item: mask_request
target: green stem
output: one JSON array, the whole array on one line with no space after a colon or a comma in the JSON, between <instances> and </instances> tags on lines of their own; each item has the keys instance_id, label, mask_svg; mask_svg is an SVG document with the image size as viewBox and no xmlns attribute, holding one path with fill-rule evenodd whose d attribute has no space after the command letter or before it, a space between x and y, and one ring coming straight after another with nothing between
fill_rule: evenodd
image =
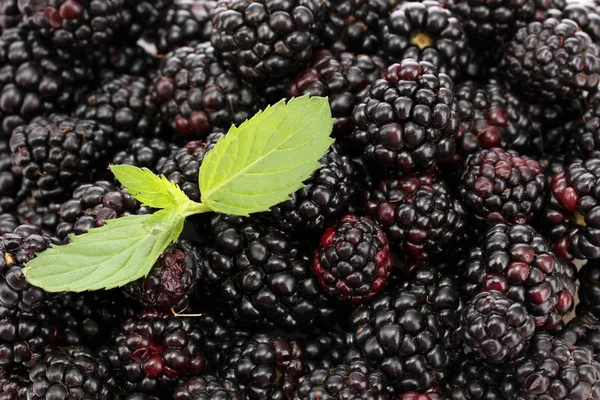
<instances>
[{"instance_id":1,"label":"green stem","mask_svg":"<svg viewBox=\"0 0 600 400\"><path fill-rule=\"evenodd\" d=\"M184 211L184 216L186 217L197 214L211 211L209 207L202 203L201 203L190 201Z\"/></svg>"}]
</instances>

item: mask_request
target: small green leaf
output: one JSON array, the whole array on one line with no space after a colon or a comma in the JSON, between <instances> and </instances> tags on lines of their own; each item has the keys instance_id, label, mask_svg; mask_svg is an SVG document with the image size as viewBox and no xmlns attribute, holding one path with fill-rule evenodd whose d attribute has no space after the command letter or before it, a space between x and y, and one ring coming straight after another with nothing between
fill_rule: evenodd
<instances>
[{"instance_id":1,"label":"small green leaf","mask_svg":"<svg viewBox=\"0 0 600 400\"><path fill-rule=\"evenodd\" d=\"M144 205L155 208L165 208L174 207L189 200L184 192L175 184L166 179L164 176L158 176L146 168L141 168L129 165L111 165L111 170L120 183L124 185L127 191Z\"/></svg>"},{"instance_id":2,"label":"small green leaf","mask_svg":"<svg viewBox=\"0 0 600 400\"><path fill-rule=\"evenodd\" d=\"M313 171L321 167L319 160L334 140L329 137L333 127L333 120L327 98L302 96L291 100L287 104L283 101L269 107L238 127L233 126L225 137L218 142L212 151L208 153L201 166L199 183L203 203L216 212L245 216L251 213L265 211L274 205L289 199L289 195L302 187L303 183Z\"/></svg>"},{"instance_id":3,"label":"small green leaf","mask_svg":"<svg viewBox=\"0 0 600 400\"><path fill-rule=\"evenodd\" d=\"M55 246L38 254L36 258L27 263L23 271L28 282L49 292L70 291L78 292L90 290L108 289L124 285L139 278L146 276L158 258L168 245L178 237L183 228L184 218L173 213L169 209L150 215L134 215L107 221L103 227L92 229L85 234L78 236L71 236L72 243L62 246ZM152 217L155 223L161 225L162 229L149 230L144 223Z\"/></svg>"}]
</instances>

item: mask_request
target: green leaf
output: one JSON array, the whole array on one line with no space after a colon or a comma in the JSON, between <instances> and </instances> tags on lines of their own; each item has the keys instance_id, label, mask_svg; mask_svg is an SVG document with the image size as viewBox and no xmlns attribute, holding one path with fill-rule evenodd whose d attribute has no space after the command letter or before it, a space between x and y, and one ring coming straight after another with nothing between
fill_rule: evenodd
<instances>
[{"instance_id":1,"label":"green leaf","mask_svg":"<svg viewBox=\"0 0 600 400\"><path fill-rule=\"evenodd\" d=\"M183 228L184 218L175 214L170 210L164 210L152 215L134 215L107 221L103 227L92 229L80 236L71 236L72 243L62 246L55 246L38 254L36 258L27 263L23 271L28 282L49 292L70 291L79 292L89 290L108 289L124 285L139 278L146 276L158 258L168 245L178 237ZM156 224L161 224L162 229L147 230L146 223L151 217Z\"/></svg>"},{"instance_id":2,"label":"green leaf","mask_svg":"<svg viewBox=\"0 0 600 400\"><path fill-rule=\"evenodd\" d=\"M289 199L289 195L302 187L303 183L313 171L321 167L319 161L333 141L329 136L333 127L333 120L327 98L302 96L291 100L286 104L284 100L269 107L238 127L233 126L225 137L218 142L212 151L208 153L201 166L199 183L203 203L216 212L245 216L251 213L265 211L274 205Z\"/></svg>"},{"instance_id":3,"label":"green leaf","mask_svg":"<svg viewBox=\"0 0 600 400\"><path fill-rule=\"evenodd\" d=\"M111 165L111 170L120 183L124 185L127 191L144 205L155 208L165 208L174 207L188 200L187 196L178 186L161 175L160 177L155 174L147 168L141 168L129 165Z\"/></svg>"}]
</instances>

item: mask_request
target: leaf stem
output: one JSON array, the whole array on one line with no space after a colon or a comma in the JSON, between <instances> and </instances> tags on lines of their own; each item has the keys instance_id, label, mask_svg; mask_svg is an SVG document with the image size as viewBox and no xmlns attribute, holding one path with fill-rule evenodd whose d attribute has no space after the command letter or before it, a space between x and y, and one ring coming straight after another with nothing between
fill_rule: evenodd
<instances>
[{"instance_id":1,"label":"leaf stem","mask_svg":"<svg viewBox=\"0 0 600 400\"><path fill-rule=\"evenodd\" d=\"M185 217L201 213L203 213L211 211L210 207L209 207L203 203L201 203L190 201L184 211L184 215Z\"/></svg>"}]
</instances>

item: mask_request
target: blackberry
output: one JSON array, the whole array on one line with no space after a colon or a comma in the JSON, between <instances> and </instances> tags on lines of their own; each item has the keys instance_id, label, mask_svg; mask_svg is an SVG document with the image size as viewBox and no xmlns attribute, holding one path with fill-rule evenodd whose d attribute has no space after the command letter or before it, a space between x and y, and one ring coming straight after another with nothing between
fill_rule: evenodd
<instances>
[{"instance_id":1,"label":"blackberry","mask_svg":"<svg viewBox=\"0 0 600 400\"><path fill-rule=\"evenodd\" d=\"M595 316L600 316L600 265L594 260L590 260L580 269L578 279L579 277L579 288L578 293L580 302L578 306L578 310L580 309L592 312Z\"/></svg>"},{"instance_id":2,"label":"blackberry","mask_svg":"<svg viewBox=\"0 0 600 400\"><path fill-rule=\"evenodd\" d=\"M81 346L71 346L57 349L50 348L29 372L29 377L32 383L27 389L27 399L51 399L92 398L100 400L114 399L117 393L109 365L88 348Z\"/></svg>"},{"instance_id":3,"label":"blackberry","mask_svg":"<svg viewBox=\"0 0 600 400\"><path fill-rule=\"evenodd\" d=\"M502 381L504 377L504 369L500 366L491 366L483 363L471 354L466 356L455 367L455 371L450 379L443 384L443 392L449 400L505 400L501 388Z\"/></svg>"},{"instance_id":4,"label":"blackberry","mask_svg":"<svg viewBox=\"0 0 600 400\"><path fill-rule=\"evenodd\" d=\"M458 153L463 159L481 149L490 149L496 147L528 153L534 137L534 123L526 110L527 104L515 95L500 82L491 79L480 85L471 80L462 82L455 88L455 96L462 129L456 140Z\"/></svg>"},{"instance_id":5,"label":"blackberry","mask_svg":"<svg viewBox=\"0 0 600 400\"><path fill-rule=\"evenodd\" d=\"M564 7L560 7L560 17L564 19L569 19L576 22L583 32L587 33L595 43L600 42L600 9L594 1L586 0L565 0L565 4Z\"/></svg>"},{"instance_id":6,"label":"blackberry","mask_svg":"<svg viewBox=\"0 0 600 400\"><path fill-rule=\"evenodd\" d=\"M57 239L44 235L39 227L28 225L19 225L13 232L4 234L0 240L0 316L10 315L17 311L30 312L35 313L37 308L43 306L47 300L47 293L40 288L29 285L23 274L22 269L27 262L34 258L35 254L47 249L52 244L57 244Z\"/></svg>"},{"instance_id":7,"label":"blackberry","mask_svg":"<svg viewBox=\"0 0 600 400\"><path fill-rule=\"evenodd\" d=\"M165 55L151 89L152 96L159 106L160 116L164 122L184 136L193 136L204 137L215 130L228 130L232 124L240 124L254 115L258 110L259 100L254 88L227 70L218 59L218 55L209 43L202 43L192 47L183 47Z\"/></svg>"},{"instance_id":8,"label":"blackberry","mask_svg":"<svg viewBox=\"0 0 600 400\"><path fill-rule=\"evenodd\" d=\"M379 36L384 51L387 57L396 62L400 62L405 59L410 59L429 62L435 66L439 72L456 79L468 70L473 54L469 41L464 31L462 22L448 9L435 0L424 0L420 2L409 2L398 5L379 25Z\"/></svg>"},{"instance_id":9,"label":"blackberry","mask_svg":"<svg viewBox=\"0 0 600 400\"><path fill-rule=\"evenodd\" d=\"M315 52L310 66L296 76L288 85L286 90L288 97L297 97L307 94L314 96L328 97L332 114L335 119L333 132L338 142L346 139L352 133L353 127L351 118L354 107L367 86L383 76L383 72L385 68L385 62L380 56L356 55L346 52L335 54L326 49L321 49ZM345 0L344 5L350 5L354 0Z\"/></svg>"},{"instance_id":10,"label":"blackberry","mask_svg":"<svg viewBox=\"0 0 600 400\"><path fill-rule=\"evenodd\" d=\"M317 170L305 181L303 187L290 195L290 199L271 207L269 215L282 230L289 231L304 230L322 232L325 226L343 214L352 200L359 192L358 182L356 181L357 167L349 157L344 156L339 147L332 145L320 160L321 168Z\"/></svg>"},{"instance_id":11,"label":"blackberry","mask_svg":"<svg viewBox=\"0 0 600 400\"><path fill-rule=\"evenodd\" d=\"M332 0L330 4L329 10L322 25L322 31L318 34L327 48L333 48L357 54L376 54L381 48L378 36L378 26L381 20L386 17L390 10L391 3L381 0Z\"/></svg>"},{"instance_id":12,"label":"blackberry","mask_svg":"<svg viewBox=\"0 0 600 400\"><path fill-rule=\"evenodd\" d=\"M46 0L41 2L34 0L19 0L19 8L24 16L24 24L27 28L35 31L44 37L50 38L55 46L70 53L84 53L88 50L100 47L105 48L110 44L119 40L120 30L126 26L127 22L123 10L123 0L105 0L101 2L89 0Z\"/></svg>"},{"instance_id":13,"label":"blackberry","mask_svg":"<svg viewBox=\"0 0 600 400\"><path fill-rule=\"evenodd\" d=\"M580 158L585 159L593 157L598 158L600 155L600 94L596 93L586 100L585 104L585 108L578 117L571 121L572 131L569 139L569 144L576 156Z\"/></svg>"},{"instance_id":14,"label":"blackberry","mask_svg":"<svg viewBox=\"0 0 600 400\"><path fill-rule=\"evenodd\" d=\"M231 350L220 370L220 376L238 384L244 396L250 400L281 400L291 398L298 385L298 381L305 371L304 358L304 349L299 341L274 337L264 334L260 334L252 337L242 345Z\"/></svg>"},{"instance_id":15,"label":"blackberry","mask_svg":"<svg viewBox=\"0 0 600 400\"><path fill-rule=\"evenodd\" d=\"M165 14L161 15L161 20L158 29L150 34L146 39L155 44L158 54L165 54L179 47L195 45L199 43L210 41L212 30L211 16L218 2L210 0L175 0L173 5L169 8Z\"/></svg>"},{"instance_id":16,"label":"blackberry","mask_svg":"<svg viewBox=\"0 0 600 400\"><path fill-rule=\"evenodd\" d=\"M14 211L16 201L24 195L19 192L21 184L21 179L12 170L11 156L8 140L0 140L0 212L6 213Z\"/></svg>"},{"instance_id":17,"label":"blackberry","mask_svg":"<svg viewBox=\"0 0 600 400\"><path fill-rule=\"evenodd\" d=\"M527 223L533 220L541 213L547 184L543 169L539 162L526 156L520 156L516 151L506 151L500 148L493 148L489 150L481 150L468 157L464 165L460 180L459 191L466 209L471 212L477 223L481 224L508 223L512 224Z\"/></svg>"},{"instance_id":18,"label":"blackberry","mask_svg":"<svg viewBox=\"0 0 600 400\"><path fill-rule=\"evenodd\" d=\"M489 48L491 39L499 45L510 39L512 35L516 30L530 21L532 21L535 15L535 0L502 0L488 3L475 0L455 0L450 2L450 8L464 24L464 29L476 45L485 48Z\"/></svg>"},{"instance_id":19,"label":"blackberry","mask_svg":"<svg viewBox=\"0 0 600 400\"><path fill-rule=\"evenodd\" d=\"M319 326L331 326L341 315L340 307L335 307L332 301L326 297L311 269L311 256L306 250L307 244L290 239L287 234L270 226L263 221L253 217L249 218L223 215L219 215L212 218L206 230L206 237L211 239L202 250L205 264L205 279L208 286L215 289L222 303L231 311L238 321L249 325L270 328L278 328L290 331L309 330Z\"/></svg>"},{"instance_id":20,"label":"blackberry","mask_svg":"<svg viewBox=\"0 0 600 400\"><path fill-rule=\"evenodd\" d=\"M63 203L60 209L60 222L57 226L56 232L59 239L65 241L70 234L79 235L85 233L90 229L103 226L108 219L113 219L132 214L146 214L151 211L146 207L142 207L139 202L123 189L119 189L109 181L97 181L93 184L83 184L75 188L71 199Z\"/></svg>"},{"instance_id":21,"label":"blackberry","mask_svg":"<svg viewBox=\"0 0 600 400\"><path fill-rule=\"evenodd\" d=\"M129 141L127 150L123 150L117 153L113 157L112 164L119 165L119 164L132 165L142 168L147 168L153 171L156 169L156 166L163 157L167 157L179 148L175 145L158 138L139 138Z\"/></svg>"},{"instance_id":22,"label":"blackberry","mask_svg":"<svg viewBox=\"0 0 600 400\"><path fill-rule=\"evenodd\" d=\"M449 189L443 181L431 174L405 174L393 179L384 179L366 195L365 210L383 229L394 248L399 250L408 260L430 260L442 257L458 244L466 228L466 216L461 203L457 200L453 199Z\"/></svg>"},{"instance_id":23,"label":"blackberry","mask_svg":"<svg viewBox=\"0 0 600 400\"><path fill-rule=\"evenodd\" d=\"M54 201L47 202L37 200L31 196L29 196L17 205L16 214L20 223L40 227L44 233L51 236L55 236L57 226L60 221L60 210L62 203Z\"/></svg>"},{"instance_id":24,"label":"blackberry","mask_svg":"<svg viewBox=\"0 0 600 400\"><path fill-rule=\"evenodd\" d=\"M23 177L25 186L32 189L36 199L47 201L63 199L70 189L74 188L84 180L94 175L94 169L105 169L108 153L112 145L110 138L95 122L77 119L60 114L54 114L48 117L38 117L32 120L28 125L20 126L14 130L10 140L10 145L13 170L16 174Z\"/></svg>"},{"instance_id":25,"label":"blackberry","mask_svg":"<svg viewBox=\"0 0 600 400\"><path fill-rule=\"evenodd\" d=\"M600 397L600 363L593 360L593 350L586 346L573 346L559 338L555 338L547 334L540 333L533 338L528 354L517 360L511 367L511 371L503 385L506 399L583 399Z\"/></svg>"},{"instance_id":26,"label":"blackberry","mask_svg":"<svg viewBox=\"0 0 600 400\"><path fill-rule=\"evenodd\" d=\"M222 380L209 375L202 375L204 376L193 377L181 383L176 387L173 398L175 400L209 399L230 400L243 400L243 396L236 383L226 380Z\"/></svg>"},{"instance_id":27,"label":"blackberry","mask_svg":"<svg viewBox=\"0 0 600 400\"><path fill-rule=\"evenodd\" d=\"M140 303L144 307L167 311L172 309L179 310L187 308L189 297L194 294L198 280L202 277L202 257L201 250L190 241L182 239L170 245L163 252L152 268L147 276L129 284L125 288L125 293Z\"/></svg>"},{"instance_id":28,"label":"blackberry","mask_svg":"<svg viewBox=\"0 0 600 400\"><path fill-rule=\"evenodd\" d=\"M595 361L600 362L600 320L593 314L586 311L579 313L580 309L578 307L578 315L569 321L565 327L558 335L559 338L567 342L571 345L584 346L591 347L594 351L594 357Z\"/></svg>"},{"instance_id":29,"label":"blackberry","mask_svg":"<svg viewBox=\"0 0 600 400\"><path fill-rule=\"evenodd\" d=\"M17 26L22 19L22 16L18 8L18 0L0 0L0 28L5 29Z\"/></svg>"},{"instance_id":30,"label":"blackberry","mask_svg":"<svg viewBox=\"0 0 600 400\"><path fill-rule=\"evenodd\" d=\"M319 369L315 370L301 378L298 390L292 398L293 400L316 399L354 399L377 400L391 400L391 397L386 392L386 379L383 373L379 371L374 371L369 367L367 363L361 360L355 360L347 364L342 364L330 369Z\"/></svg>"},{"instance_id":31,"label":"blackberry","mask_svg":"<svg viewBox=\"0 0 600 400\"><path fill-rule=\"evenodd\" d=\"M96 65L95 72L102 81L107 81L119 78L123 75L135 76L139 78L143 77L149 81L156 76L157 70L160 63L160 58L149 53L142 47L136 43L124 42L126 43L109 46L108 50L98 49L92 58Z\"/></svg>"},{"instance_id":32,"label":"blackberry","mask_svg":"<svg viewBox=\"0 0 600 400\"><path fill-rule=\"evenodd\" d=\"M333 332L324 332L308 337L305 343L306 370L310 373L318 369L332 369L345 361L346 354L352 343L352 339L349 334Z\"/></svg>"},{"instance_id":33,"label":"blackberry","mask_svg":"<svg viewBox=\"0 0 600 400\"><path fill-rule=\"evenodd\" d=\"M107 358L115 371L118 384L128 392L138 392L152 394L159 394L159 388L167 390L176 384L177 379L201 374L205 368L206 359L203 353L203 332L193 319L181 317L160 317L146 318L142 316L130 318L122 322L118 330L112 337L112 345L101 353Z\"/></svg>"},{"instance_id":34,"label":"blackberry","mask_svg":"<svg viewBox=\"0 0 600 400\"><path fill-rule=\"evenodd\" d=\"M356 304L364 302L372 298L385 287L394 266L387 238L384 232L370 218L351 215L345 215L335 225L328 228L321 237L320 244L314 255L313 264L313 270L324 290L333 297Z\"/></svg>"},{"instance_id":35,"label":"blackberry","mask_svg":"<svg viewBox=\"0 0 600 400\"><path fill-rule=\"evenodd\" d=\"M505 72L509 81L514 85L521 88L526 95L534 99L542 99L547 102L568 101L581 97L584 91L595 92L600 81L600 69L599 50L586 33L581 31L578 25L574 21L566 19L559 20L550 18L542 22L531 22L525 27L519 29L505 51L502 63L502 68Z\"/></svg>"},{"instance_id":36,"label":"blackberry","mask_svg":"<svg viewBox=\"0 0 600 400\"><path fill-rule=\"evenodd\" d=\"M120 0L124 2L124 7L126 11L128 25L127 27L129 38L136 39L142 36L147 35L160 29L162 18L174 4L174 0Z\"/></svg>"},{"instance_id":37,"label":"blackberry","mask_svg":"<svg viewBox=\"0 0 600 400\"><path fill-rule=\"evenodd\" d=\"M364 157L375 164L380 172L390 169L405 171L417 169L427 170L432 168L437 161L449 157L455 150L453 139L459 128L459 116L453 109L454 105L453 86L452 80L446 74L438 73L432 64L408 59L388 67L383 78L371 84L366 94L356 106L353 113L353 120L356 125L354 136L359 147L364 150Z\"/></svg>"},{"instance_id":38,"label":"blackberry","mask_svg":"<svg viewBox=\"0 0 600 400\"><path fill-rule=\"evenodd\" d=\"M17 373L13 374L4 374L0 379L0 400L24 400L27 398L26 395L27 388L31 383L25 373Z\"/></svg>"},{"instance_id":39,"label":"blackberry","mask_svg":"<svg viewBox=\"0 0 600 400\"><path fill-rule=\"evenodd\" d=\"M198 184L199 180L199 170L203 160L206 155L216 144L219 139L225 136L225 132L215 132L208 135L204 141L197 140L188 142L181 148L172 152L170 156L161 158L156 165L154 172L160 175L164 175L167 179L179 186L190 199L197 202L200 202L200 192Z\"/></svg>"},{"instance_id":40,"label":"blackberry","mask_svg":"<svg viewBox=\"0 0 600 400\"><path fill-rule=\"evenodd\" d=\"M548 330L559 330L563 325L562 317L572 309L575 292L575 284L576 270L573 264L557 257L550 249L547 241L529 225L514 225L496 224L487 230L477 245L473 247L458 265L464 280L462 287L467 296L471 298L480 291L496 290L506 295L511 300L524 305L529 313L534 319L536 327Z\"/></svg>"},{"instance_id":41,"label":"blackberry","mask_svg":"<svg viewBox=\"0 0 600 400\"><path fill-rule=\"evenodd\" d=\"M262 0L253 1L247 0L219 0L212 16L213 27L211 42L224 61L227 67L238 72L244 80L276 81L281 79L293 77L296 71L308 64L313 51L317 48L319 41L317 34L326 14L328 3L311 0L298 1Z\"/></svg>"},{"instance_id":42,"label":"blackberry","mask_svg":"<svg viewBox=\"0 0 600 400\"><path fill-rule=\"evenodd\" d=\"M10 136L14 128L20 125L25 124L35 117L57 111L67 111L78 101L80 94L80 87L87 84L92 74L90 69L77 59L59 54L56 50L49 46L35 33L29 33L20 27L2 30L0 38L0 102L0 133L5 136Z\"/></svg>"},{"instance_id":43,"label":"blackberry","mask_svg":"<svg viewBox=\"0 0 600 400\"><path fill-rule=\"evenodd\" d=\"M354 337L354 341L367 361L378 370L382 372L399 393L428 389L451 368L453 356L449 350L445 349L441 339L445 336L446 328L436 317L426 297L407 289L398 289L378 296L370 302L353 310L350 319L350 324Z\"/></svg>"},{"instance_id":44,"label":"blackberry","mask_svg":"<svg viewBox=\"0 0 600 400\"><path fill-rule=\"evenodd\" d=\"M0 235L13 232L19 224L17 217L13 214L9 213L2 213L0 216Z\"/></svg>"},{"instance_id":45,"label":"blackberry","mask_svg":"<svg viewBox=\"0 0 600 400\"><path fill-rule=\"evenodd\" d=\"M530 153L539 155L543 157L564 155L567 150L566 147L571 142L576 133L579 120L572 120L572 115L583 115L585 105L579 101L574 101L567 105L534 103L530 102L526 107L526 114L530 117L532 122L533 138Z\"/></svg>"},{"instance_id":46,"label":"blackberry","mask_svg":"<svg viewBox=\"0 0 600 400\"><path fill-rule=\"evenodd\" d=\"M535 323L524 306L510 299L502 293L493 290L480 292L472 299L462 315L462 320L465 336L465 343L478 354L481 358L490 363L499 364L514 360L523 354L535 332Z\"/></svg>"},{"instance_id":47,"label":"blackberry","mask_svg":"<svg viewBox=\"0 0 600 400\"><path fill-rule=\"evenodd\" d=\"M113 79L103 82L99 88L86 95L82 103L74 110L73 115L78 118L95 121L102 130L118 144L127 144L135 138L151 136L155 134L157 129L156 109L149 96L149 84L146 78L127 75L119 75Z\"/></svg>"},{"instance_id":48,"label":"blackberry","mask_svg":"<svg viewBox=\"0 0 600 400\"><path fill-rule=\"evenodd\" d=\"M597 226L596 218L598 207L596 189L597 183L600 176L600 159L595 157L582 161L574 161L568 164L563 172L559 172L550 183L551 191L548 196L547 203L542 216L542 223L544 231L553 244L558 255L565 258L575 258L591 259L600 258L600 243Z\"/></svg>"}]
</instances>

